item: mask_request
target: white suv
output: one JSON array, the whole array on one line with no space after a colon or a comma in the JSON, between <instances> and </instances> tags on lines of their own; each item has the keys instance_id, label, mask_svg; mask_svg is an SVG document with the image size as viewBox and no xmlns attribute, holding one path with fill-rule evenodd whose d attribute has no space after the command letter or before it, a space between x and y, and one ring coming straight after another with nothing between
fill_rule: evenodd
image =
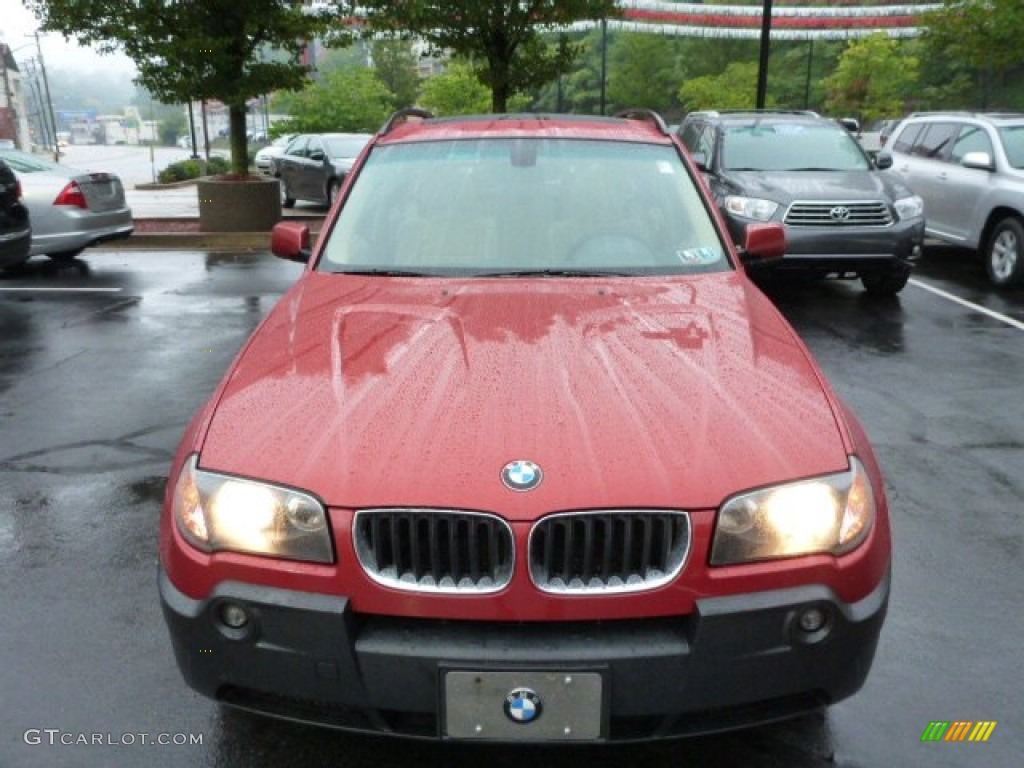
<instances>
[{"instance_id":1,"label":"white suv","mask_svg":"<svg viewBox=\"0 0 1024 768\"><path fill-rule=\"evenodd\" d=\"M1001 287L1024 282L1024 114L944 112L912 114L900 124L886 148L895 159L891 170L925 201L927 235L949 243L975 249L982 255L989 277L994 284Z\"/></svg>"}]
</instances>

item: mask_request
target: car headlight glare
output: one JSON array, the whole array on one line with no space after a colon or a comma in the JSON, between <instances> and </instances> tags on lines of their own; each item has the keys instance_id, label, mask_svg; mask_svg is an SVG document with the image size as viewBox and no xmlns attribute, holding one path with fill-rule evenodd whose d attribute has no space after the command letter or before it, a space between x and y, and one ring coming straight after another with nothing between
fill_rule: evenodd
<instances>
[{"instance_id":1,"label":"car headlight glare","mask_svg":"<svg viewBox=\"0 0 1024 768\"><path fill-rule=\"evenodd\" d=\"M711 554L711 563L716 566L820 553L843 554L858 546L867 535L875 515L875 503L869 479L862 465L855 457L851 457L851 469L846 472L777 486L732 497L720 508Z\"/></svg>"},{"instance_id":2,"label":"car headlight glare","mask_svg":"<svg viewBox=\"0 0 1024 768\"><path fill-rule=\"evenodd\" d=\"M325 508L317 499L306 493L266 483L222 475L197 469L197 456L192 456L183 467L175 487L173 506L175 520L184 537L194 546L207 552L232 551L317 562L333 562L333 552Z\"/></svg>"},{"instance_id":3,"label":"car headlight glare","mask_svg":"<svg viewBox=\"0 0 1024 768\"><path fill-rule=\"evenodd\" d=\"M778 203L770 200L737 196L727 196L724 202L725 209L731 214L758 221L768 221L772 219L779 207Z\"/></svg>"},{"instance_id":4,"label":"car headlight glare","mask_svg":"<svg viewBox=\"0 0 1024 768\"><path fill-rule=\"evenodd\" d=\"M911 196L899 199L894 202L894 207L900 220L907 220L924 216L924 204L922 198L916 195Z\"/></svg>"}]
</instances>

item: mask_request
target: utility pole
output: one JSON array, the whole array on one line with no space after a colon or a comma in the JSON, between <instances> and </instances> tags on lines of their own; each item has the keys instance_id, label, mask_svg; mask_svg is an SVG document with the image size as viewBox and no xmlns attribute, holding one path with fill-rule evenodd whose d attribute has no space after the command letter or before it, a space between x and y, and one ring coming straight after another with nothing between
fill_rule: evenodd
<instances>
[{"instance_id":1,"label":"utility pole","mask_svg":"<svg viewBox=\"0 0 1024 768\"><path fill-rule=\"evenodd\" d=\"M60 156L57 125L54 114L52 100L48 83L48 79L40 43L38 29L34 33L37 51L37 57L42 75L46 99L50 121L52 127L54 160L59 163Z\"/></svg>"}]
</instances>

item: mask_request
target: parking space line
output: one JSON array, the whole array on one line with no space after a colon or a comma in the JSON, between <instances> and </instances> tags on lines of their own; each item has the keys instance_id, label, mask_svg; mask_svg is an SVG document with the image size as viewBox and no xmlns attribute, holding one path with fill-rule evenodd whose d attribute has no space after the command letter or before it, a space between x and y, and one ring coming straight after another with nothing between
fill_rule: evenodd
<instances>
[{"instance_id":1,"label":"parking space line","mask_svg":"<svg viewBox=\"0 0 1024 768\"><path fill-rule=\"evenodd\" d=\"M941 297L1011 326L1019 330L1024 330L1024 322L1019 321L1007 316L966 300L916 279L910 279L909 283Z\"/></svg>"},{"instance_id":2,"label":"parking space line","mask_svg":"<svg viewBox=\"0 0 1024 768\"><path fill-rule=\"evenodd\" d=\"M77 293L107 293L120 292L124 289L120 287L8 287L0 286L0 292L54 292Z\"/></svg>"}]
</instances>

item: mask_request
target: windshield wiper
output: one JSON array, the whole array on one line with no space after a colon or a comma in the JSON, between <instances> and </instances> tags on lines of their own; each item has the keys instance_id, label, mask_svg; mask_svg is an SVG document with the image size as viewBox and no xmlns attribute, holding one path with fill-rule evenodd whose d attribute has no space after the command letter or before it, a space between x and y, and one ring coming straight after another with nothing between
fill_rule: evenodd
<instances>
[{"instance_id":1,"label":"windshield wiper","mask_svg":"<svg viewBox=\"0 0 1024 768\"><path fill-rule=\"evenodd\" d=\"M371 268L373 269L345 269L334 272L336 274L362 275L385 276L414 277L435 276L437 275L421 271L398 269Z\"/></svg>"},{"instance_id":2,"label":"windshield wiper","mask_svg":"<svg viewBox=\"0 0 1024 768\"><path fill-rule=\"evenodd\" d=\"M570 269L566 268L552 269L533 269L507 270L476 273L476 276L487 277L521 277L525 276L582 277L609 277L632 276L636 273L618 270Z\"/></svg>"}]
</instances>

